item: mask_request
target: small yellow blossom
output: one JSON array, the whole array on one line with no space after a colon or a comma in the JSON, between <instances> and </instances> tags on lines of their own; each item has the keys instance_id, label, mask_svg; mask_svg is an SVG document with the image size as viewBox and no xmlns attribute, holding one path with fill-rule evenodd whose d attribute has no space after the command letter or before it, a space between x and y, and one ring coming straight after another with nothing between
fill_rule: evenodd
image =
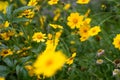
<instances>
[{"instance_id":1,"label":"small yellow blossom","mask_svg":"<svg viewBox=\"0 0 120 80\"><path fill-rule=\"evenodd\" d=\"M80 4L87 4L91 1L89 0L77 0L77 3Z\"/></svg>"},{"instance_id":2,"label":"small yellow blossom","mask_svg":"<svg viewBox=\"0 0 120 80\"><path fill-rule=\"evenodd\" d=\"M112 44L116 47L114 48L118 48L120 51L120 34L117 34L117 35L114 39Z\"/></svg>"},{"instance_id":3,"label":"small yellow blossom","mask_svg":"<svg viewBox=\"0 0 120 80\"><path fill-rule=\"evenodd\" d=\"M41 25L40 27L43 28L44 24L45 20L46 22L46 17L45 16L41 16L39 20Z\"/></svg>"},{"instance_id":4,"label":"small yellow blossom","mask_svg":"<svg viewBox=\"0 0 120 80\"><path fill-rule=\"evenodd\" d=\"M35 12L29 9L28 10L24 10L23 13L18 17L23 17L30 18L30 19L34 17Z\"/></svg>"},{"instance_id":5,"label":"small yellow blossom","mask_svg":"<svg viewBox=\"0 0 120 80\"><path fill-rule=\"evenodd\" d=\"M7 21L5 21L4 26L6 29L8 27L10 23Z\"/></svg>"},{"instance_id":6,"label":"small yellow blossom","mask_svg":"<svg viewBox=\"0 0 120 80\"><path fill-rule=\"evenodd\" d=\"M60 51L55 52L57 51L44 51L43 53L39 55L37 59L33 65L34 69L34 73L37 75L42 75L47 77L51 77L51 76L55 75L58 70L62 70L61 69L64 64L66 60L66 56Z\"/></svg>"},{"instance_id":7,"label":"small yellow blossom","mask_svg":"<svg viewBox=\"0 0 120 80\"><path fill-rule=\"evenodd\" d=\"M9 34L6 32L2 33L0 35L4 41L5 39L7 42L10 38Z\"/></svg>"},{"instance_id":8,"label":"small yellow blossom","mask_svg":"<svg viewBox=\"0 0 120 80\"><path fill-rule=\"evenodd\" d=\"M71 13L70 16L67 17L67 21L68 19L67 25L72 29L76 28L74 27L78 28L80 27L80 26L83 22L83 20L84 16L80 15L78 14L80 13L75 12L77 13Z\"/></svg>"},{"instance_id":9,"label":"small yellow blossom","mask_svg":"<svg viewBox=\"0 0 120 80\"><path fill-rule=\"evenodd\" d=\"M51 41L52 37L52 34L49 33L48 35L48 39L50 39Z\"/></svg>"},{"instance_id":10,"label":"small yellow blossom","mask_svg":"<svg viewBox=\"0 0 120 80\"><path fill-rule=\"evenodd\" d=\"M33 41L40 42L44 42L47 37L44 36L47 35L42 33L42 32L38 32L34 33L34 35L32 37Z\"/></svg>"},{"instance_id":11,"label":"small yellow blossom","mask_svg":"<svg viewBox=\"0 0 120 80\"><path fill-rule=\"evenodd\" d=\"M55 21L57 21L59 18L61 14L59 13L55 14L55 15L53 19Z\"/></svg>"},{"instance_id":12,"label":"small yellow blossom","mask_svg":"<svg viewBox=\"0 0 120 80\"><path fill-rule=\"evenodd\" d=\"M3 11L4 15L6 13L6 9L8 6L8 2L3 0L4 1L0 1L0 11Z\"/></svg>"},{"instance_id":13,"label":"small yellow blossom","mask_svg":"<svg viewBox=\"0 0 120 80\"><path fill-rule=\"evenodd\" d=\"M101 31L100 26L94 26L96 27L92 27L89 32L90 35L93 36L97 35L97 34Z\"/></svg>"},{"instance_id":14,"label":"small yellow blossom","mask_svg":"<svg viewBox=\"0 0 120 80\"><path fill-rule=\"evenodd\" d=\"M59 0L49 0L48 3L49 5L53 5L58 3Z\"/></svg>"},{"instance_id":15,"label":"small yellow blossom","mask_svg":"<svg viewBox=\"0 0 120 80\"><path fill-rule=\"evenodd\" d=\"M88 11L85 13L85 17L89 17L88 16L91 10L89 8Z\"/></svg>"},{"instance_id":16,"label":"small yellow blossom","mask_svg":"<svg viewBox=\"0 0 120 80\"><path fill-rule=\"evenodd\" d=\"M67 59L66 65L67 64L71 65L72 64L74 59L76 55L76 53L73 53L71 57Z\"/></svg>"},{"instance_id":17,"label":"small yellow blossom","mask_svg":"<svg viewBox=\"0 0 120 80\"><path fill-rule=\"evenodd\" d=\"M48 24L55 29L60 28L58 29L63 29L63 26L55 24Z\"/></svg>"},{"instance_id":18,"label":"small yellow blossom","mask_svg":"<svg viewBox=\"0 0 120 80\"><path fill-rule=\"evenodd\" d=\"M30 65L26 65L25 68L27 70L28 70L29 75L32 76L34 75L33 68L34 67Z\"/></svg>"},{"instance_id":19,"label":"small yellow blossom","mask_svg":"<svg viewBox=\"0 0 120 80\"><path fill-rule=\"evenodd\" d=\"M30 0L28 4L28 6L36 6L37 2L37 0Z\"/></svg>"},{"instance_id":20,"label":"small yellow blossom","mask_svg":"<svg viewBox=\"0 0 120 80\"><path fill-rule=\"evenodd\" d=\"M1 77L0 75L0 80L5 80L5 77Z\"/></svg>"},{"instance_id":21,"label":"small yellow blossom","mask_svg":"<svg viewBox=\"0 0 120 80\"><path fill-rule=\"evenodd\" d=\"M89 37L89 33L88 35L82 35L80 38L81 43L82 42L88 40L90 36Z\"/></svg>"},{"instance_id":22,"label":"small yellow blossom","mask_svg":"<svg viewBox=\"0 0 120 80\"><path fill-rule=\"evenodd\" d=\"M90 25L83 25L82 27L81 25L79 32L80 36L84 36L89 35Z\"/></svg>"},{"instance_id":23,"label":"small yellow blossom","mask_svg":"<svg viewBox=\"0 0 120 80\"><path fill-rule=\"evenodd\" d=\"M62 9L67 10L70 8L71 4L67 3L69 4L65 4L64 8Z\"/></svg>"},{"instance_id":24,"label":"small yellow blossom","mask_svg":"<svg viewBox=\"0 0 120 80\"><path fill-rule=\"evenodd\" d=\"M5 57L9 55L12 55L14 53L10 50L12 49L2 49L2 51L0 53L1 56Z\"/></svg>"}]
</instances>

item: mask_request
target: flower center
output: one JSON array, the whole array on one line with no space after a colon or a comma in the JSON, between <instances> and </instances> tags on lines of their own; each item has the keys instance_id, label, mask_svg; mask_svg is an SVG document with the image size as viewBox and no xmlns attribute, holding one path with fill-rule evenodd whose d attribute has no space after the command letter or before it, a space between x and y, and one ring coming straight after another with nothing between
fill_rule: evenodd
<instances>
[{"instance_id":1,"label":"flower center","mask_svg":"<svg viewBox=\"0 0 120 80\"><path fill-rule=\"evenodd\" d=\"M8 51L5 51L2 53L7 54L8 54Z\"/></svg>"},{"instance_id":2,"label":"flower center","mask_svg":"<svg viewBox=\"0 0 120 80\"><path fill-rule=\"evenodd\" d=\"M53 62L51 59L46 62L46 66L50 66L54 63Z\"/></svg>"},{"instance_id":3,"label":"flower center","mask_svg":"<svg viewBox=\"0 0 120 80\"><path fill-rule=\"evenodd\" d=\"M87 0L82 0L82 2L85 2Z\"/></svg>"},{"instance_id":4,"label":"flower center","mask_svg":"<svg viewBox=\"0 0 120 80\"><path fill-rule=\"evenodd\" d=\"M79 21L77 19L73 19L73 23L77 24L76 23Z\"/></svg>"},{"instance_id":5,"label":"flower center","mask_svg":"<svg viewBox=\"0 0 120 80\"><path fill-rule=\"evenodd\" d=\"M41 35L37 35L38 40L39 39L42 39L42 36Z\"/></svg>"}]
</instances>

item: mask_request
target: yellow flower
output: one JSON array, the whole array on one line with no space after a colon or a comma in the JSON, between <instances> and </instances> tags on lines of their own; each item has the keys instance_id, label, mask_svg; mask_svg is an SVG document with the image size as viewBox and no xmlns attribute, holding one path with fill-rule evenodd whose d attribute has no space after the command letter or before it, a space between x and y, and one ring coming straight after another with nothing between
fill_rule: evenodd
<instances>
[{"instance_id":1,"label":"yellow flower","mask_svg":"<svg viewBox=\"0 0 120 80\"><path fill-rule=\"evenodd\" d=\"M114 48L118 48L120 51L120 34L117 34L117 35L114 39L112 44L116 47Z\"/></svg>"},{"instance_id":2,"label":"yellow flower","mask_svg":"<svg viewBox=\"0 0 120 80\"><path fill-rule=\"evenodd\" d=\"M101 31L100 26L96 26L92 28L91 28L89 32L90 36L95 36L96 35Z\"/></svg>"},{"instance_id":3,"label":"yellow flower","mask_svg":"<svg viewBox=\"0 0 120 80\"><path fill-rule=\"evenodd\" d=\"M5 39L6 41L10 39L10 37L8 33L6 32L2 33L0 35L4 41Z\"/></svg>"},{"instance_id":4,"label":"yellow flower","mask_svg":"<svg viewBox=\"0 0 120 80\"><path fill-rule=\"evenodd\" d=\"M47 35L40 32L38 32L34 33L34 35L32 37L33 41L40 42L44 42L47 37L44 36Z\"/></svg>"},{"instance_id":5,"label":"yellow flower","mask_svg":"<svg viewBox=\"0 0 120 80\"><path fill-rule=\"evenodd\" d=\"M72 29L76 28L74 27L79 28L82 23L84 16L81 15L80 17L79 13L75 12L77 13L71 13L70 16L67 17L68 22L67 23L68 26Z\"/></svg>"},{"instance_id":6,"label":"yellow flower","mask_svg":"<svg viewBox=\"0 0 120 80\"><path fill-rule=\"evenodd\" d=\"M82 27L81 25L79 32L80 36L82 36L89 35L90 25L83 25Z\"/></svg>"},{"instance_id":7,"label":"yellow flower","mask_svg":"<svg viewBox=\"0 0 120 80\"><path fill-rule=\"evenodd\" d=\"M2 49L2 51L0 53L1 56L5 57L9 55L12 55L14 53L9 49Z\"/></svg>"},{"instance_id":8,"label":"yellow flower","mask_svg":"<svg viewBox=\"0 0 120 80\"><path fill-rule=\"evenodd\" d=\"M90 36L88 35L90 34L81 36L80 41L82 42L88 40Z\"/></svg>"},{"instance_id":9,"label":"yellow flower","mask_svg":"<svg viewBox=\"0 0 120 80\"><path fill-rule=\"evenodd\" d=\"M1 77L0 75L0 80L5 80L5 77Z\"/></svg>"},{"instance_id":10,"label":"yellow flower","mask_svg":"<svg viewBox=\"0 0 120 80\"><path fill-rule=\"evenodd\" d=\"M41 16L39 20L41 25L40 27L43 28L44 24L44 23L46 20L46 16Z\"/></svg>"},{"instance_id":11,"label":"yellow flower","mask_svg":"<svg viewBox=\"0 0 120 80\"><path fill-rule=\"evenodd\" d=\"M42 75L48 77L49 77L53 76L56 72L62 68L66 60L66 56L60 51L54 52L56 51L44 51L43 53L39 55L37 59L33 65L34 69L34 73L37 75Z\"/></svg>"},{"instance_id":12,"label":"yellow flower","mask_svg":"<svg viewBox=\"0 0 120 80\"><path fill-rule=\"evenodd\" d=\"M0 11L3 11L4 15L6 13L6 9L8 5L8 2L6 1L0 1Z\"/></svg>"},{"instance_id":13,"label":"yellow flower","mask_svg":"<svg viewBox=\"0 0 120 80\"><path fill-rule=\"evenodd\" d=\"M29 75L32 76L34 75L33 68L34 67L30 65L26 65L25 68L27 70L28 70Z\"/></svg>"},{"instance_id":14,"label":"yellow flower","mask_svg":"<svg viewBox=\"0 0 120 80\"><path fill-rule=\"evenodd\" d=\"M70 8L71 4L67 3L69 4L65 4L64 8L62 9L67 10Z\"/></svg>"},{"instance_id":15,"label":"yellow flower","mask_svg":"<svg viewBox=\"0 0 120 80\"><path fill-rule=\"evenodd\" d=\"M30 10L27 10L23 11L23 13L19 16L22 17L22 16L28 18L33 18L35 13L34 11Z\"/></svg>"},{"instance_id":16,"label":"yellow flower","mask_svg":"<svg viewBox=\"0 0 120 80\"><path fill-rule=\"evenodd\" d=\"M53 5L58 3L59 0L49 0L48 3L49 5Z\"/></svg>"},{"instance_id":17,"label":"yellow flower","mask_svg":"<svg viewBox=\"0 0 120 80\"><path fill-rule=\"evenodd\" d=\"M89 0L77 0L77 3L80 4L87 4L91 1Z\"/></svg>"},{"instance_id":18,"label":"yellow flower","mask_svg":"<svg viewBox=\"0 0 120 80\"><path fill-rule=\"evenodd\" d=\"M28 4L28 6L36 6L37 2L37 0L30 0Z\"/></svg>"},{"instance_id":19,"label":"yellow flower","mask_svg":"<svg viewBox=\"0 0 120 80\"><path fill-rule=\"evenodd\" d=\"M63 26L55 24L48 24L55 29L59 28L62 29L63 29Z\"/></svg>"},{"instance_id":20,"label":"yellow flower","mask_svg":"<svg viewBox=\"0 0 120 80\"><path fill-rule=\"evenodd\" d=\"M73 53L71 57L68 59L67 60L66 64L72 65L70 64L72 64L74 59L76 55L76 53Z\"/></svg>"},{"instance_id":21,"label":"yellow flower","mask_svg":"<svg viewBox=\"0 0 120 80\"><path fill-rule=\"evenodd\" d=\"M7 21L5 21L4 26L6 29L8 27L10 23Z\"/></svg>"}]
</instances>

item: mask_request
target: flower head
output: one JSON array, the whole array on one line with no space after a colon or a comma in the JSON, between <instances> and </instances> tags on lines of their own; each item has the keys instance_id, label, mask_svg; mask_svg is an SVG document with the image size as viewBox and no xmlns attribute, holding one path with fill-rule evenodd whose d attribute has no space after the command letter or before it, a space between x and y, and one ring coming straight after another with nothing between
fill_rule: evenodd
<instances>
[{"instance_id":1,"label":"flower head","mask_svg":"<svg viewBox=\"0 0 120 80\"><path fill-rule=\"evenodd\" d=\"M112 44L116 47L114 48L118 48L120 51L120 34L117 34L117 35L114 39L113 43Z\"/></svg>"},{"instance_id":2,"label":"flower head","mask_svg":"<svg viewBox=\"0 0 120 80\"><path fill-rule=\"evenodd\" d=\"M99 59L95 62L98 64L102 64L103 62L103 60L101 59Z\"/></svg>"},{"instance_id":3,"label":"flower head","mask_svg":"<svg viewBox=\"0 0 120 80\"><path fill-rule=\"evenodd\" d=\"M73 53L71 57L67 59L66 65L67 64L71 65L72 64L74 59L76 55L76 53Z\"/></svg>"},{"instance_id":4,"label":"flower head","mask_svg":"<svg viewBox=\"0 0 120 80\"><path fill-rule=\"evenodd\" d=\"M8 2L3 0L4 1L0 1L0 11L3 11L4 15L6 13L6 9L8 5Z\"/></svg>"},{"instance_id":5,"label":"flower head","mask_svg":"<svg viewBox=\"0 0 120 80\"><path fill-rule=\"evenodd\" d=\"M57 71L61 69L64 64L66 60L66 56L60 51L55 52L57 51L47 51L43 52L43 53L39 55L37 59L33 65L34 69L34 73L37 75L43 75L47 77L50 77L54 75Z\"/></svg>"},{"instance_id":6,"label":"flower head","mask_svg":"<svg viewBox=\"0 0 120 80\"><path fill-rule=\"evenodd\" d=\"M80 4L87 4L91 1L89 0L78 0L77 3Z\"/></svg>"},{"instance_id":7,"label":"flower head","mask_svg":"<svg viewBox=\"0 0 120 80\"><path fill-rule=\"evenodd\" d=\"M3 49L0 53L1 56L5 57L9 55L12 55L14 53L9 49Z\"/></svg>"},{"instance_id":8,"label":"flower head","mask_svg":"<svg viewBox=\"0 0 120 80\"><path fill-rule=\"evenodd\" d=\"M93 36L97 35L100 31L101 31L100 26L96 26L92 28L91 28L89 32L90 35Z\"/></svg>"},{"instance_id":9,"label":"flower head","mask_svg":"<svg viewBox=\"0 0 120 80\"><path fill-rule=\"evenodd\" d=\"M37 0L30 0L28 4L28 6L36 6L37 2Z\"/></svg>"},{"instance_id":10,"label":"flower head","mask_svg":"<svg viewBox=\"0 0 120 80\"><path fill-rule=\"evenodd\" d=\"M58 3L59 0L49 0L48 3L49 5L53 5Z\"/></svg>"},{"instance_id":11,"label":"flower head","mask_svg":"<svg viewBox=\"0 0 120 80\"><path fill-rule=\"evenodd\" d=\"M71 13L70 16L67 17L68 22L67 23L68 26L72 29L76 28L74 27L79 28L82 23L84 16L80 15L78 14L80 13L75 12L77 13Z\"/></svg>"},{"instance_id":12,"label":"flower head","mask_svg":"<svg viewBox=\"0 0 120 80\"><path fill-rule=\"evenodd\" d=\"M44 42L47 37L44 36L47 35L40 32L38 32L34 33L34 35L32 37L33 41L40 42Z\"/></svg>"}]
</instances>

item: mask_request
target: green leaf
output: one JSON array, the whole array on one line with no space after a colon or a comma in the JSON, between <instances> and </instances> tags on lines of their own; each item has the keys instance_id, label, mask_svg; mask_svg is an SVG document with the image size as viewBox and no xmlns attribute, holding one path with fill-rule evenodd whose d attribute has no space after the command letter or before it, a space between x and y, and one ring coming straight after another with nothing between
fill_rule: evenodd
<instances>
[{"instance_id":1,"label":"green leaf","mask_svg":"<svg viewBox=\"0 0 120 80\"><path fill-rule=\"evenodd\" d=\"M11 5L7 7L6 12L7 18L10 19L12 15L13 4L11 4Z\"/></svg>"},{"instance_id":2,"label":"green leaf","mask_svg":"<svg viewBox=\"0 0 120 80\"><path fill-rule=\"evenodd\" d=\"M9 72L10 71L8 67L3 65L0 65L0 76L7 76L7 75Z\"/></svg>"},{"instance_id":3,"label":"green leaf","mask_svg":"<svg viewBox=\"0 0 120 80\"><path fill-rule=\"evenodd\" d=\"M32 6L23 6L25 7L21 7L19 8L14 10L13 12L13 16L15 16L19 13L25 10L33 8Z\"/></svg>"},{"instance_id":4,"label":"green leaf","mask_svg":"<svg viewBox=\"0 0 120 80\"><path fill-rule=\"evenodd\" d=\"M28 19L23 17L21 18L15 18L13 19L13 23L15 23L26 22L30 20Z\"/></svg>"},{"instance_id":5,"label":"green leaf","mask_svg":"<svg viewBox=\"0 0 120 80\"><path fill-rule=\"evenodd\" d=\"M13 60L7 57L2 60L8 65L6 66L13 67L14 66L13 61Z\"/></svg>"}]
</instances>

